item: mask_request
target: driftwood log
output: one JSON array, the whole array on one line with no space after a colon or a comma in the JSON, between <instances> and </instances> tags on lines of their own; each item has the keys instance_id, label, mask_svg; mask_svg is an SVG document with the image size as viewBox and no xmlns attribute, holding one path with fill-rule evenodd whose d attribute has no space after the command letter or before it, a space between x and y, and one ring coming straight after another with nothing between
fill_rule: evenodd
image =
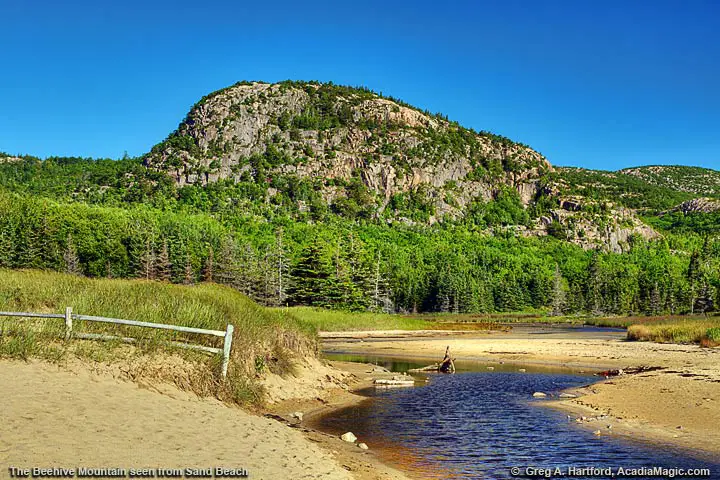
<instances>
[{"instance_id":1,"label":"driftwood log","mask_svg":"<svg viewBox=\"0 0 720 480\"><path fill-rule=\"evenodd\" d=\"M413 379L377 379L373 382L377 385L390 386L411 386L415 383Z\"/></svg>"},{"instance_id":2,"label":"driftwood log","mask_svg":"<svg viewBox=\"0 0 720 480\"><path fill-rule=\"evenodd\" d=\"M431 372L450 373L454 372L454 359L448 359L443 362L437 363L423 367L408 370L408 372L415 372L413 373L422 372Z\"/></svg>"},{"instance_id":3,"label":"driftwood log","mask_svg":"<svg viewBox=\"0 0 720 480\"><path fill-rule=\"evenodd\" d=\"M440 364L436 363L436 364L429 365L424 367L412 369L409 369L408 372L435 372L439 371Z\"/></svg>"}]
</instances>

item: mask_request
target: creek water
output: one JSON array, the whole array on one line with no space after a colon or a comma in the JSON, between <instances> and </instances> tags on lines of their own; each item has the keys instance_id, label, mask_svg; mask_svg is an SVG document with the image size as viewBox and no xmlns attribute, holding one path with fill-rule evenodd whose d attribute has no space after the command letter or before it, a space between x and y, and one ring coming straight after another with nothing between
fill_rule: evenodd
<instances>
[{"instance_id":1,"label":"creek water","mask_svg":"<svg viewBox=\"0 0 720 480\"><path fill-rule=\"evenodd\" d=\"M619 469L636 469L634 478L671 478L668 471L665 476L656 476L637 469L658 467L670 469L709 468L710 476L686 476L681 478L720 478L720 462L697 458L670 446L633 441L613 436L601 420L595 422L602 435L577 425L574 418L554 409L539 406L531 394L538 391L554 394L564 389L590 384L598 378L566 370L528 366L494 364L493 372L481 363L457 362L458 373L454 375L429 374L418 378L417 387L397 389L369 389L361 393L369 397L359 405L337 411L316 421L316 427L335 435L351 431L378 453L383 460L421 478L475 479L480 478L581 478L567 474L575 468ZM405 359L330 354L329 359L374 363L399 373L428 363ZM586 478L610 478L603 472L587 472ZM527 468L546 469L532 471Z\"/></svg>"}]
</instances>

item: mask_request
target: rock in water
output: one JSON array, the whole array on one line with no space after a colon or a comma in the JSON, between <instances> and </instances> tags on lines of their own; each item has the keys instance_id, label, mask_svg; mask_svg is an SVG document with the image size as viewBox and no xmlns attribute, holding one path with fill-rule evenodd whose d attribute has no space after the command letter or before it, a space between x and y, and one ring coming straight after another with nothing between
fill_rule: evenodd
<instances>
[{"instance_id":1,"label":"rock in water","mask_svg":"<svg viewBox=\"0 0 720 480\"><path fill-rule=\"evenodd\" d=\"M340 436L341 440L351 443L357 442L357 438L352 432L348 432Z\"/></svg>"},{"instance_id":2,"label":"rock in water","mask_svg":"<svg viewBox=\"0 0 720 480\"><path fill-rule=\"evenodd\" d=\"M360 443L359 442L358 447L364 450L368 450L370 448L364 443Z\"/></svg>"},{"instance_id":3,"label":"rock in water","mask_svg":"<svg viewBox=\"0 0 720 480\"><path fill-rule=\"evenodd\" d=\"M562 393L558 396L561 398L577 398L577 395L568 393Z\"/></svg>"},{"instance_id":4,"label":"rock in water","mask_svg":"<svg viewBox=\"0 0 720 480\"><path fill-rule=\"evenodd\" d=\"M534 392L533 395L533 397L538 398L542 398L547 397L547 394L546 394L542 392Z\"/></svg>"}]
</instances>

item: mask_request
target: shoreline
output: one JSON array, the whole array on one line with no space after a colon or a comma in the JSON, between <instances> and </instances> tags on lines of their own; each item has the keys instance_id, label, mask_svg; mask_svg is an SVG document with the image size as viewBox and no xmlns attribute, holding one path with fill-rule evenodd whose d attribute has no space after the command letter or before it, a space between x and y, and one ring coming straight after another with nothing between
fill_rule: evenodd
<instances>
[{"instance_id":1,"label":"shoreline","mask_svg":"<svg viewBox=\"0 0 720 480\"><path fill-rule=\"evenodd\" d=\"M369 363L351 362L326 359L327 365L346 374L347 390L340 388L326 391L323 396L309 399L291 399L268 406L263 410L269 415L292 427L299 429L307 439L319 445L325 450L333 454L337 461L358 480L397 480L416 479L421 480L425 478L404 470L404 462L390 462L377 452L382 449L370 444L368 450L361 450L356 444L364 443L361 437L354 443L345 442L339 438L342 433L328 433L318 425L319 419L343 409L355 406L372 399L357 392L373 387L375 378L392 378L396 373ZM393 448L399 448L403 451L402 459L411 461L415 455L411 450L395 444ZM293 412L303 412L302 422L293 417Z\"/></svg>"},{"instance_id":2,"label":"shoreline","mask_svg":"<svg viewBox=\"0 0 720 480\"><path fill-rule=\"evenodd\" d=\"M245 410L210 398L201 398L170 385L135 383L109 368L95 370L83 364L60 366L37 360L26 362L3 360L5 383L16 385L0 404L12 419L5 441L0 440L0 461L4 450L19 445L20 457L6 459L8 464L35 460L44 450L48 461L67 465L84 440L73 438L74 449L51 452L24 432L29 428L36 437L72 435L71 410L59 400L49 406L40 400L46 397L17 392L53 390L58 399L78 396L82 410L98 428L89 433L91 440L123 445L153 425L141 422L130 422L135 432L125 432L128 426L101 415L103 401L124 402L112 405L119 415L150 405L159 416L168 408L178 420L190 410L204 413L186 418L201 432L189 434L191 438L216 437L217 431L208 432L210 423L230 422L237 431L253 430L254 438L240 433L229 445L205 447L202 452L183 456L199 464L217 448L223 458L237 458L230 452L258 450L247 464L264 479L267 472L324 470L332 478L353 478L357 480L399 480L424 477L411 467L418 456L405 445L370 445L366 451L318 428L318 418L371 399L357 393L378 378L390 378L397 374L368 363L307 359L299 375L283 379L269 377L270 389L277 397L265 408ZM644 365L663 368L636 374L616 376L567 391L579 397L536 402L538 406L559 409L579 419L578 427L599 430L601 436L609 435L671 447L703 460L712 460L720 451L720 432L715 431L713 419L720 417L720 350L694 346L621 341L618 337L584 338L561 332L535 337L520 334L467 335L408 338L367 337L365 341L343 338L323 341L323 351L370 357L436 362L448 344L460 363L475 362L501 370L518 371L525 365L528 372L573 371L579 373ZM91 459L122 460L130 465L144 459L150 464L156 461L145 452L126 452L122 447L93 453ZM257 454L269 455L273 449L294 451L281 465L265 465ZM193 427L183 423L163 423L161 430L178 433ZM168 466L177 462L169 450L160 451ZM294 412L302 412L302 419L293 418ZM61 415L45 416L52 409Z\"/></svg>"},{"instance_id":3,"label":"shoreline","mask_svg":"<svg viewBox=\"0 0 720 480\"><path fill-rule=\"evenodd\" d=\"M572 389L565 393L575 394L578 398L552 399L537 405L558 409L585 421L577 422L584 428L600 431L600 435L611 435L648 443L671 446L703 460L713 459L720 451L720 434L713 420L720 417L720 349L703 348L693 345L663 344L648 342L628 342L619 338L585 339L560 334L551 339L531 338L516 335L468 336L429 338L395 338L373 337L363 332L364 337L373 341L331 340L323 341L324 352L397 359L436 359L427 352L442 352L448 344L459 362L475 362L492 366L523 365L574 370L580 373L641 366L662 367L658 370L610 377L580 388Z\"/></svg>"}]
</instances>

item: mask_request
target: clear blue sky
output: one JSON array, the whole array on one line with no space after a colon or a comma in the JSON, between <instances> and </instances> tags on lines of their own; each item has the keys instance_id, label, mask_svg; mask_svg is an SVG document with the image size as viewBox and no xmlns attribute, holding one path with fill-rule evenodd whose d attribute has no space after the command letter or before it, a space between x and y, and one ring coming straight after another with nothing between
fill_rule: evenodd
<instances>
[{"instance_id":1,"label":"clear blue sky","mask_svg":"<svg viewBox=\"0 0 720 480\"><path fill-rule=\"evenodd\" d=\"M0 0L3 45L0 49L0 151L41 155L69 155L118 158L125 152L138 156L166 137L201 96L240 80L313 79L351 85L364 85L429 110L442 112L465 126L493 131L537 148L555 164L611 169L643 164L688 164L720 169L720 2L713 0L662 1L544 1L522 0L475 1L341 2L253 1L45 1Z\"/></svg>"}]
</instances>

